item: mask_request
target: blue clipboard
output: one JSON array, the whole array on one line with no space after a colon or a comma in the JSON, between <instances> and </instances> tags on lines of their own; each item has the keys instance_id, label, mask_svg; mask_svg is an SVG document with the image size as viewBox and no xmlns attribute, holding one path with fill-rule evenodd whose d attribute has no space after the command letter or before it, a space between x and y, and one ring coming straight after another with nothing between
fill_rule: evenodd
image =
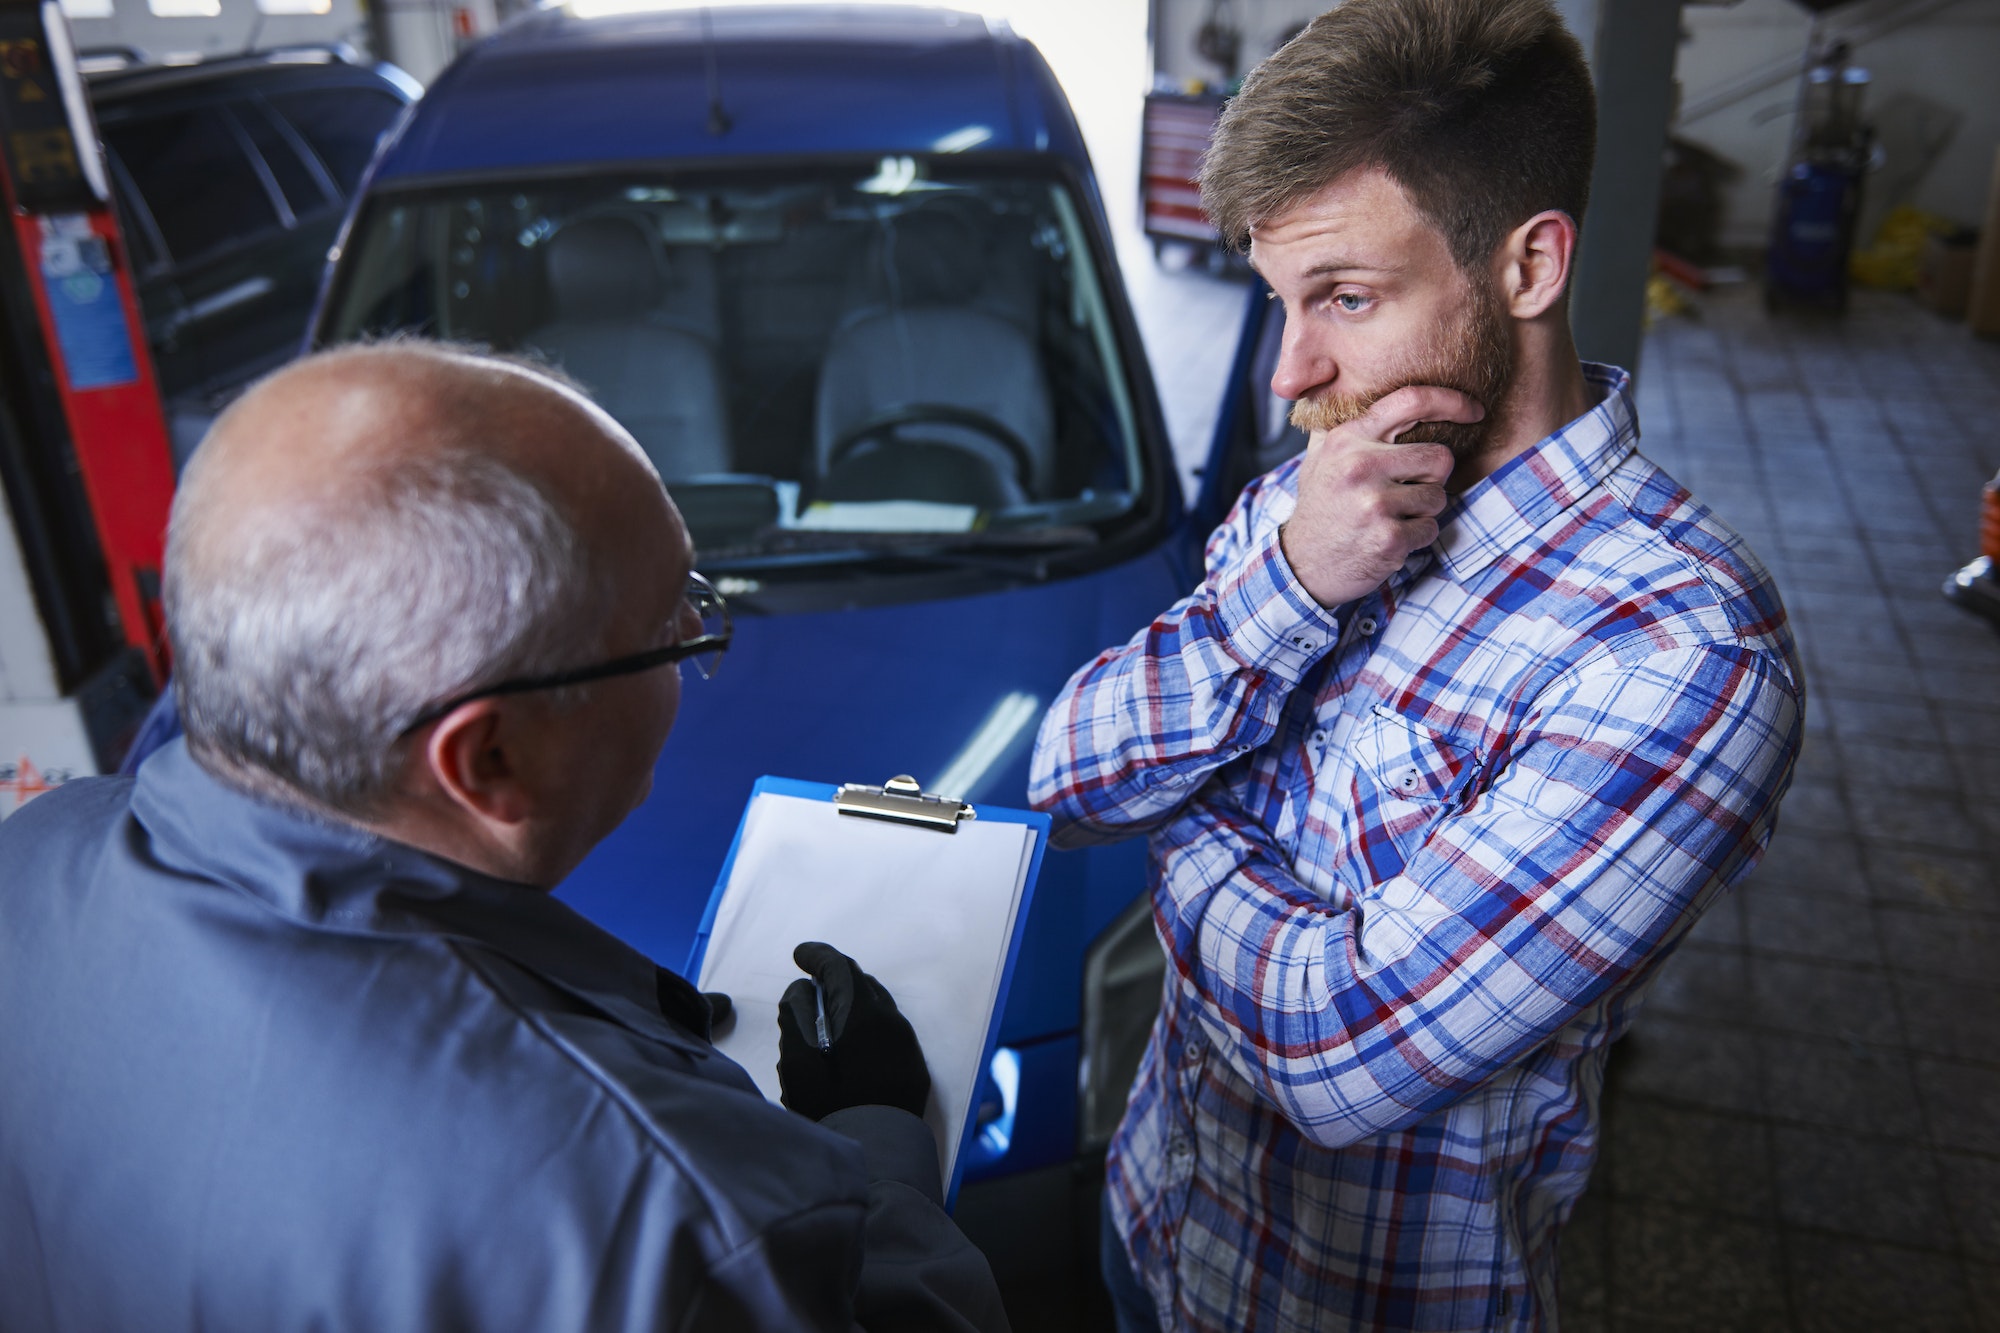
<instances>
[{"instance_id":1,"label":"blue clipboard","mask_svg":"<svg viewBox=\"0 0 2000 1333\"><path fill-rule=\"evenodd\" d=\"M982 1071L990 1069L998 1044L1002 1017L1011 988L1051 829L1050 816L1041 813L983 804L973 808L977 821L1022 824L1034 830L1034 842L1005 954L997 996L986 1026L978 1067ZM843 789L834 785L764 775L756 781L696 933L684 976L699 979L717 916L743 844L750 809L760 795L771 794L832 803ZM977 1127L978 1098L974 1096L968 1108L946 1188L945 1202L948 1209L955 1203ZM951 835L926 827L911 827L908 837L931 838Z\"/></svg>"}]
</instances>

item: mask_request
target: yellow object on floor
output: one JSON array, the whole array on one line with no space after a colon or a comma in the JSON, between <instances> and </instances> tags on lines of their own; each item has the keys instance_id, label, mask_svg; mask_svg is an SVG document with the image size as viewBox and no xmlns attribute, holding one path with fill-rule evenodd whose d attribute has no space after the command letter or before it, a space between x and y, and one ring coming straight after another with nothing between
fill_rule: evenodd
<instances>
[{"instance_id":1,"label":"yellow object on floor","mask_svg":"<svg viewBox=\"0 0 2000 1333\"><path fill-rule=\"evenodd\" d=\"M1902 204L1886 216L1872 244L1856 251L1850 257L1850 277L1860 285L1891 290L1912 290L1916 288L1926 242L1932 234L1949 233L1958 229L1949 219Z\"/></svg>"},{"instance_id":2,"label":"yellow object on floor","mask_svg":"<svg viewBox=\"0 0 2000 1333\"><path fill-rule=\"evenodd\" d=\"M1655 320L1692 312L1694 308L1681 287L1663 273L1655 272L1648 279L1645 296L1646 326L1650 327Z\"/></svg>"}]
</instances>

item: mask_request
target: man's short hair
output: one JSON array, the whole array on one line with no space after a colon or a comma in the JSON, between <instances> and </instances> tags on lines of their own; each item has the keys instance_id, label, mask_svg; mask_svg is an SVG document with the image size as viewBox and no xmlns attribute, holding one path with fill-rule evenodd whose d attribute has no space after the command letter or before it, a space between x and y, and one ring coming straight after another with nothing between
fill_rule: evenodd
<instances>
[{"instance_id":1,"label":"man's short hair","mask_svg":"<svg viewBox=\"0 0 2000 1333\"><path fill-rule=\"evenodd\" d=\"M582 534L542 485L479 446L476 424L443 419L444 449L377 462L334 503L312 505L282 529L260 533L225 560L207 551L215 530L236 520L218 501L203 449L190 460L169 519L164 592L177 702L191 752L215 773L255 792L366 819L384 812L398 777L402 732L426 706L503 679L571 667L599 647L610 611L609 577ZM401 338L390 345L395 355L449 369L469 363L509 364L473 349ZM371 349L352 346L317 355L323 362ZM565 382L546 370L512 363L555 385Z\"/></svg>"},{"instance_id":2,"label":"man's short hair","mask_svg":"<svg viewBox=\"0 0 2000 1333\"><path fill-rule=\"evenodd\" d=\"M1443 237L1459 267L1469 270L1487 259L1509 231L1542 210L1562 210L1580 223L1587 203L1596 136L1595 96L1583 50L1548 0L1349 0L1318 18L1257 68L1225 109L1199 178L1204 206L1226 242L1242 247L1252 227L1273 220L1351 170L1376 167L1395 180Z\"/></svg>"}]
</instances>

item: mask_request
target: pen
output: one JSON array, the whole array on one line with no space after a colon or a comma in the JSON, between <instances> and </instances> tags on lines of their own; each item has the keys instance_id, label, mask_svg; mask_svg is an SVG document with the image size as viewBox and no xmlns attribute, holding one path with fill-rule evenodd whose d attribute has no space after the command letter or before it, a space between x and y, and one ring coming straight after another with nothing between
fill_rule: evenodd
<instances>
[{"instance_id":1,"label":"pen","mask_svg":"<svg viewBox=\"0 0 2000 1333\"><path fill-rule=\"evenodd\" d=\"M830 1040L828 1032L824 992L817 981L813 983L816 1002L816 1038L819 1051L823 1054L830 1054Z\"/></svg>"}]
</instances>

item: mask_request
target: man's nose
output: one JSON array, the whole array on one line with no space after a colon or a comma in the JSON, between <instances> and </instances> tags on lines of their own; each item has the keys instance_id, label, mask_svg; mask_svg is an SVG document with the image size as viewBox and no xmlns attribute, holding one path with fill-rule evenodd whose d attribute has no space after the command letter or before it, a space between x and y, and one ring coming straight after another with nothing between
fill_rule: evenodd
<instances>
[{"instance_id":1,"label":"man's nose","mask_svg":"<svg viewBox=\"0 0 2000 1333\"><path fill-rule=\"evenodd\" d=\"M1297 400L1335 379L1336 369L1332 357L1312 334L1307 322L1287 319L1279 356L1270 381L1272 392L1282 399Z\"/></svg>"}]
</instances>

